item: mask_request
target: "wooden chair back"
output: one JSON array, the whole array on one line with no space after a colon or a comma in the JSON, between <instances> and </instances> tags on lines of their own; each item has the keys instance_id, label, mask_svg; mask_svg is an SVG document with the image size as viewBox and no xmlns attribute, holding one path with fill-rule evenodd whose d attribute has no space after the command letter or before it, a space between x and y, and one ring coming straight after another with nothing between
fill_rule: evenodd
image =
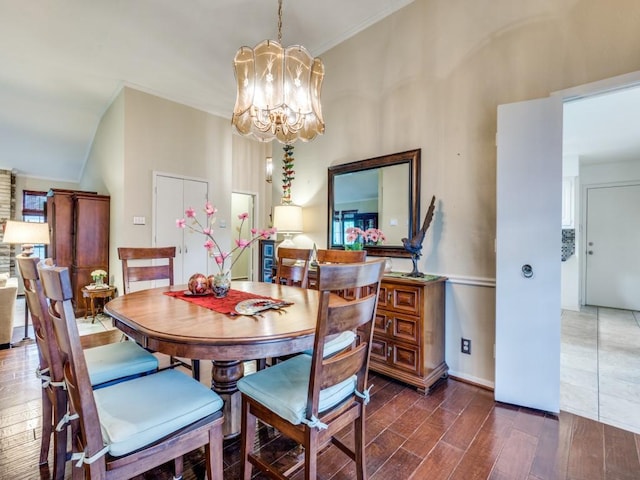
<instances>
[{"instance_id":1,"label":"wooden chair back","mask_svg":"<svg viewBox=\"0 0 640 480\"><path fill-rule=\"evenodd\" d=\"M353 375L357 376L357 390L362 392L366 390L370 348L371 344L380 284L384 271L384 259L352 264L319 264L318 269L318 288L321 293L316 327L309 388L307 411L307 418L322 418L317 409L321 390L345 380ZM347 330L359 331L360 342L357 346L345 350L331 357L324 357L324 346L326 341ZM372 286L376 286L366 296L348 301L336 301L337 296L333 292ZM355 395L350 401L356 400ZM353 402L346 402L346 406Z\"/></svg>"},{"instance_id":2,"label":"wooden chair back","mask_svg":"<svg viewBox=\"0 0 640 480\"><path fill-rule=\"evenodd\" d=\"M174 285L174 268L173 263L176 253L176 247L118 247L118 256L122 263L124 294L131 293L131 282L162 280L169 280L169 285ZM166 263L159 265L152 265L147 263L156 260L162 260L166 260ZM140 266L138 261L146 261L147 264Z\"/></svg>"},{"instance_id":3,"label":"wooden chair back","mask_svg":"<svg viewBox=\"0 0 640 480\"><path fill-rule=\"evenodd\" d=\"M25 299L31 316L39 358L38 374L42 382L42 433L39 465L47 465L50 443L53 432L54 455L53 478L62 480L64 477L67 442L67 428L60 431L53 431L66 412L67 406L67 394L61 386L63 378L63 369L61 356L56 343L55 333L48 315L48 303L44 295L38 271L39 257L16 256L16 261L23 280ZM43 262L51 265L50 258Z\"/></svg>"},{"instance_id":4,"label":"wooden chair back","mask_svg":"<svg viewBox=\"0 0 640 480\"><path fill-rule=\"evenodd\" d=\"M273 281L275 283L306 288L308 284L308 274L312 253L312 249L303 249L280 247L277 251L277 269Z\"/></svg>"},{"instance_id":5,"label":"wooden chair back","mask_svg":"<svg viewBox=\"0 0 640 480\"><path fill-rule=\"evenodd\" d=\"M350 250L328 249L318 249L316 257L318 263L356 263L365 262L367 253L366 250Z\"/></svg>"}]
</instances>

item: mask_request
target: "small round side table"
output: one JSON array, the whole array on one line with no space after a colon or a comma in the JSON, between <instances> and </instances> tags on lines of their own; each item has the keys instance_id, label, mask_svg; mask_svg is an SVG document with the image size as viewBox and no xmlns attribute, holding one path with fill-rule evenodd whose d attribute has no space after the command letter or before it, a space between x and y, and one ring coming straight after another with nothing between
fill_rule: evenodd
<instances>
[{"instance_id":1,"label":"small round side table","mask_svg":"<svg viewBox=\"0 0 640 480\"><path fill-rule=\"evenodd\" d=\"M116 289L116 287L114 286L105 285L100 287L86 286L81 289L83 295L85 306L85 314L84 318L86 319L87 315L88 307L90 307L92 319L92 323L95 322L96 313L97 315L102 310L96 311L95 299L104 299L104 303L114 297Z\"/></svg>"}]
</instances>

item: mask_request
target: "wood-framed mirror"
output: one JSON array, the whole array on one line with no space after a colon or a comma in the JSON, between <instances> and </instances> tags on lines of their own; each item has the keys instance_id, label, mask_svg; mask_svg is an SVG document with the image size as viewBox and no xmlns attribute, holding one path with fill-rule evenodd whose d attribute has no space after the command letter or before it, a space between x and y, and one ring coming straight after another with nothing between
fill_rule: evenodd
<instances>
[{"instance_id":1,"label":"wood-framed mirror","mask_svg":"<svg viewBox=\"0 0 640 480\"><path fill-rule=\"evenodd\" d=\"M401 239L413 237L419 228L420 210L420 177L421 149L407 151L333 166L328 168L328 248L341 249L348 245L346 229L350 227L358 227L362 229L375 228L382 230L387 240L381 245L364 245L369 256L412 257L404 248Z\"/></svg>"}]
</instances>

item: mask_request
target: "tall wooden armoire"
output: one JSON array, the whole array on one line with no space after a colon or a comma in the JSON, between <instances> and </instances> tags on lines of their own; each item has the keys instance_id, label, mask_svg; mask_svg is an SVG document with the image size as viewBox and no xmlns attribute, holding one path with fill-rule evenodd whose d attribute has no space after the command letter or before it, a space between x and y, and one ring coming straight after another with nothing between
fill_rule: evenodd
<instances>
[{"instance_id":1,"label":"tall wooden armoire","mask_svg":"<svg viewBox=\"0 0 640 480\"><path fill-rule=\"evenodd\" d=\"M91 272L97 269L108 271L109 261L109 239L110 197L93 192L53 189L48 192L46 213L51 235L48 256L52 258L56 266L69 268L74 295L73 303L77 317L85 314L85 304L82 297L82 288L92 283Z\"/></svg>"}]
</instances>

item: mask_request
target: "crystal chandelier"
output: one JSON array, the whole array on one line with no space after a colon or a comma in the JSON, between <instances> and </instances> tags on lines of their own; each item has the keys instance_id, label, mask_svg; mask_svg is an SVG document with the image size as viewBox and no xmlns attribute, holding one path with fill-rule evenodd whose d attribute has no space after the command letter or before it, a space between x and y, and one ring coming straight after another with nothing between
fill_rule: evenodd
<instances>
[{"instance_id":1,"label":"crystal chandelier","mask_svg":"<svg viewBox=\"0 0 640 480\"><path fill-rule=\"evenodd\" d=\"M232 119L232 123L240 134L268 143L274 139L288 145L299 139L306 141L312 140L318 134L323 134L325 127L321 112L320 95L324 72L324 66L319 58L313 58L303 46L294 45L285 48L281 47L282 29L282 0L278 0L278 41L266 40L258 44L255 48L241 47L234 58L234 66L237 85L237 96Z\"/></svg>"}]
</instances>

